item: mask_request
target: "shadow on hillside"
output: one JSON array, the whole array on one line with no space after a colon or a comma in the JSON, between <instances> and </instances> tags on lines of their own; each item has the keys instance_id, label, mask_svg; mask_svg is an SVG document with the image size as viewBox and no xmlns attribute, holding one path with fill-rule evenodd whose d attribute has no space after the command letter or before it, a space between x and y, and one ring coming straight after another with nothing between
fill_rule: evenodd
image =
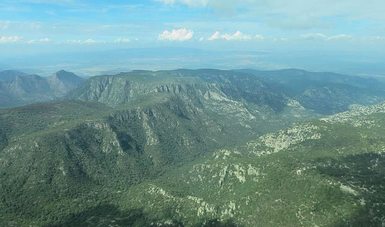
<instances>
[{"instance_id":1,"label":"shadow on hillside","mask_svg":"<svg viewBox=\"0 0 385 227\"><path fill-rule=\"evenodd\" d=\"M319 160L318 166L318 170L323 174L334 178L343 184L352 186L354 188L360 188L360 194L357 198L357 202L361 198L361 208L348 220L341 220L341 222L336 224L336 226L385 226L385 154L381 154L367 153L368 154L352 155L338 160L334 159L329 159Z\"/></svg>"},{"instance_id":2,"label":"shadow on hillside","mask_svg":"<svg viewBox=\"0 0 385 227\"><path fill-rule=\"evenodd\" d=\"M44 226L47 227L102 227L106 226L123 227L138 227L153 226L176 227L182 227L185 225L181 222L176 220L170 220L169 218L165 218L165 220L157 220L145 214L142 209L138 209L127 211L120 211L116 206L112 205L101 205L76 214L73 214L65 218L65 220L59 223L51 224ZM215 219L207 221L195 225L193 226L200 227L234 227L238 226L231 220L222 222Z\"/></svg>"},{"instance_id":3,"label":"shadow on hillside","mask_svg":"<svg viewBox=\"0 0 385 227\"><path fill-rule=\"evenodd\" d=\"M2 129L0 129L0 151L4 149L8 144L8 140L5 131L4 133ZM1 121L0 124L1 126Z\"/></svg>"},{"instance_id":4,"label":"shadow on hillside","mask_svg":"<svg viewBox=\"0 0 385 227\"><path fill-rule=\"evenodd\" d=\"M116 207L112 205L101 205L82 212L70 215L66 217L64 221L60 223L52 224L45 226L48 227L78 227L88 227L119 226L150 226L157 221L155 221L144 214L144 212L140 209L131 210L126 212L122 212ZM173 223L167 226L182 226L177 223Z\"/></svg>"},{"instance_id":5,"label":"shadow on hillside","mask_svg":"<svg viewBox=\"0 0 385 227\"><path fill-rule=\"evenodd\" d=\"M196 224L195 227L241 227L241 226L237 224L236 225L234 221L230 219L231 220L227 220L223 222L222 222L217 219L211 219L213 220L209 220L202 223Z\"/></svg>"}]
</instances>

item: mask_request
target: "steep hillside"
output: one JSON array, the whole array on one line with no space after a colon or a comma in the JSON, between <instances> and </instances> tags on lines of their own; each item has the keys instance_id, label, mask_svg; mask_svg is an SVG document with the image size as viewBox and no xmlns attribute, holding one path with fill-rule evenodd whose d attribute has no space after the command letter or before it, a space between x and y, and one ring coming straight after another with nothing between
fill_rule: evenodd
<instances>
[{"instance_id":1,"label":"steep hillside","mask_svg":"<svg viewBox=\"0 0 385 227\"><path fill-rule=\"evenodd\" d=\"M0 111L0 178L2 183L0 189L1 200L0 205L2 211L0 220L9 220L8 214L23 212L21 216L10 220L21 220L25 224L31 218L32 223L39 223L45 219L41 216L52 205L66 204L75 199L100 191L101 197L94 196L93 202L108 195L108 190L114 188L127 188L146 179L153 179L172 167L184 164L223 144L224 138L221 126L204 115L198 113L198 109L176 98L165 95L151 98L151 102L142 103L129 108L118 110L109 108L101 104L80 102L67 102L39 104ZM64 205L63 210L70 208Z\"/></svg>"},{"instance_id":2,"label":"steep hillside","mask_svg":"<svg viewBox=\"0 0 385 227\"><path fill-rule=\"evenodd\" d=\"M124 104L136 99L142 95L156 93L169 93L187 96L191 95L200 96L196 98L210 97L210 92L213 92L217 99L229 98L238 101L247 101L261 105L265 105L275 110L281 110L285 104L285 97L278 93L271 91L268 86L253 76L246 74L229 71L213 70L177 70L173 71L159 71L155 72L149 71L134 71L130 73L124 73L113 76L104 76L91 78L83 89L78 90L71 96L89 101L97 101L114 106Z\"/></svg>"},{"instance_id":3,"label":"steep hillside","mask_svg":"<svg viewBox=\"0 0 385 227\"><path fill-rule=\"evenodd\" d=\"M73 90L75 89L84 83L85 79L82 78L71 72L63 71L65 70L60 70L51 76L47 78L47 80L50 85L51 89L56 97L60 97L65 96L68 92Z\"/></svg>"},{"instance_id":4,"label":"steep hillside","mask_svg":"<svg viewBox=\"0 0 385 227\"><path fill-rule=\"evenodd\" d=\"M202 131L201 122L185 105L171 107L167 98L162 101L128 110L111 111L108 107L97 104L75 103L62 103L53 105L45 123L49 130L30 132L16 138L12 125L0 135L10 135L5 139L7 143L0 154L1 199L0 204L1 208L0 223L17 225L80 226L101 226L111 224L118 226L164 225L169 226L334 226L380 226L384 224L385 202L384 194L385 132L385 104L368 107L356 107L350 111L313 121L295 124L291 127L257 137L241 145L216 149L210 143L209 134L214 138L216 134ZM63 122L63 107L67 116L81 110L86 117L77 122L57 124L51 122ZM21 120L25 108L2 113L3 124L18 112ZM214 152L202 150L210 146ZM38 113L42 108L31 106ZM198 154L195 158L187 158Z\"/></svg>"},{"instance_id":5,"label":"steep hillside","mask_svg":"<svg viewBox=\"0 0 385 227\"><path fill-rule=\"evenodd\" d=\"M219 123L225 131L235 136L233 144L237 143L243 137L248 138L253 135L277 129L296 121L317 116L312 110L306 110L296 101L278 92L274 92L265 84L252 75L218 70L177 70L173 71L134 71L130 73L124 73L113 76L102 76L90 78L83 86L70 94L69 98L103 103L120 110L152 99L148 97L167 95L173 97L197 109L198 114ZM227 138L227 141L232 140L233 136Z\"/></svg>"},{"instance_id":6,"label":"steep hillside","mask_svg":"<svg viewBox=\"0 0 385 227\"><path fill-rule=\"evenodd\" d=\"M177 169L154 181L147 182L121 193L115 206L122 210L140 209L154 219L164 218L158 223L182 223L187 226L206 222L212 220L217 223L230 223L241 226L381 226L385 224L385 168L385 145L384 140L385 104L366 108L361 108L317 121L301 124L297 124L290 128L262 136L249 142L245 145L230 149L221 149L191 164ZM79 221L85 223L87 217L69 219L69 223Z\"/></svg>"},{"instance_id":7,"label":"steep hillside","mask_svg":"<svg viewBox=\"0 0 385 227\"><path fill-rule=\"evenodd\" d=\"M49 101L63 96L83 83L85 80L72 73L61 71L52 76L47 78L36 75L30 75L16 71L9 70L0 72L0 108L18 106L39 102Z\"/></svg>"},{"instance_id":8,"label":"steep hillside","mask_svg":"<svg viewBox=\"0 0 385 227\"><path fill-rule=\"evenodd\" d=\"M238 70L228 71L203 69L198 70L150 71L135 71L114 76L104 76L91 78L82 89L78 90L69 97L101 102L113 106L126 104L142 95L159 92L178 93L188 92L189 88L199 92L198 96L207 96L212 92L216 98L225 98L232 101L240 102L246 105L263 106L275 112L282 112L289 104L294 104L309 111L319 114L332 114L348 110L351 104L369 105L378 103L385 99L385 84L381 81L371 78L365 78L354 76L349 76L332 73L317 73L300 70L259 71L251 70Z\"/></svg>"},{"instance_id":9,"label":"steep hillside","mask_svg":"<svg viewBox=\"0 0 385 227\"><path fill-rule=\"evenodd\" d=\"M346 77L347 83L325 78L325 83L311 73L307 75L302 85L293 85L269 74L258 75L247 72L212 70L177 70L173 71L136 71L110 76L102 76L91 78L67 97L73 100L30 105L11 109L0 110L0 226L252 226L308 226L361 225L366 222L373 226L384 225L383 164L385 105L381 104L368 107L356 105L361 102L357 96L338 92L339 87L359 88L369 81ZM328 98L318 94L305 102L301 95L305 91L313 88L317 90L327 89L333 91ZM329 113L348 108L352 110L326 117L324 109L318 109L317 102L327 102L332 97ZM381 91L369 91L360 95L381 101ZM60 72L54 78L59 79L68 73ZM363 99L364 104L369 104L371 99ZM295 70L293 81L298 76Z\"/></svg>"}]
</instances>

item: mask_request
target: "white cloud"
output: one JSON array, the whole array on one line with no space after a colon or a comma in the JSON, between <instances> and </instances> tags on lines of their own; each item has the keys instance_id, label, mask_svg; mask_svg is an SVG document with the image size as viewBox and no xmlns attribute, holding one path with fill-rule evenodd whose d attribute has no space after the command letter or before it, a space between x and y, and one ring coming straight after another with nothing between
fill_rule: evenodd
<instances>
[{"instance_id":1,"label":"white cloud","mask_svg":"<svg viewBox=\"0 0 385 227\"><path fill-rule=\"evenodd\" d=\"M167 5L172 5L176 3L176 1L174 0L157 0L157 1Z\"/></svg>"},{"instance_id":2,"label":"white cloud","mask_svg":"<svg viewBox=\"0 0 385 227\"><path fill-rule=\"evenodd\" d=\"M206 7L220 12L224 12L226 16L232 15L236 17L241 14L244 16L257 17L262 21L268 22L271 26L289 29L310 29L316 27L328 27L337 22L335 21L363 19L385 21L385 13L384 15L385 4L384 0L331 0L290 0L290 4L285 0L157 0L167 5L184 5L188 7ZM336 16L336 20L325 20L325 18L332 18Z\"/></svg>"},{"instance_id":3,"label":"white cloud","mask_svg":"<svg viewBox=\"0 0 385 227\"><path fill-rule=\"evenodd\" d=\"M121 43L119 44L128 43L132 41L128 38L121 37L116 39L115 38L114 43Z\"/></svg>"},{"instance_id":4,"label":"white cloud","mask_svg":"<svg viewBox=\"0 0 385 227\"><path fill-rule=\"evenodd\" d=\"M243 32L237 31L233 34L225 34L223 35L223 39L228 40L248 40L252 39L250 35L245 34L241 33Z\"/></svg>"},{"instance_id":5,"label":"white cloud","mask_svg":"<svg viewBox=\"0 0 385 227\"><path fill-rule=\"evenodd\" d=\"M221 35L220 32L217 31L213 33L208 39L210 41L221 39Z\"/></svg>"},{"instance_id":6,"label":"white cloud","mask_svg":"<svg viewBox=\"0 0 385 227\"><path fill-rule=\"evenodd\" d=\"M72 0L22 0L26 3L39 4L59 4L61 5L73 3L75 2Z\"/></svg>"},{"instance_id":7,"label":"white cloud","mask_svg":"<svg viewBox=\"0 0 385 227\"><path fill-rule=\"evenodd\" d=\"M18 36L0 36L0 44L14 43L18 42L22 40L22 37Z\"/></svg>"},{"instance_id":8,"label":"white cloud","mask_svg":"<svg viewBox=\"0 0 385 227\"><path fill-rule=\"evenodd\" d=\"M270 9L266 14L271 13L280 13L293 15L299 12L308 14L321 15L319 14L337 15L342 12L344 15L352 15L371 16L371 15L383 12L385 6L385 2L382 0L371 0L370 4L365 0L340 0L337 2L334 0L291 0L289 5L286 0L155 0L167 5L182 4L191 7L207 7L219 9L226 9L231 8L235 9L239 8L243 9L247 9L263 13L263 10ZM316 7L317 11L313 11Z\"/></svg>"},{"instance_id":9,"label":"white cloud","mask_svg":"<svg viewBox=\"0 0 385 227\"><path fill-rule=\"evenodd\" d=\"M157 1L167 5L182 4L186 5L190 7L204 7L208 6L209 1L207 0L157 0Z\"/></svg>"},{"instance_id":10,"label":"white cloud","mask_svg":"<svg viewBox=\"0 0 385 227\"><path fill-rule=\"evenodd\" d=\"M257 40L263 40L266 38L264 36L257 34L257 36L256 34L254 38Z\"/></svg>"},{"instance_id":11,"label":"white cloud","mask_svg":"<svg viewBox=\"0 0 385 227\"><path fill-rule=\"evenodd\" d=\"M9 28L10 22L8 21L0 21L0 30L4 30Z\"/></svg>"},{"instance_id":12,"label":"white cloud","mask_svg":"<svg viewBox=\"0 0 385 227\"><path fill-rule=\"evenodd\" d=\"M354 38L350 35L345 34L341 34L329 36L322 33L309 33L301 36L302 39L309 40L317 40L332 41L336 41L351 40Z\"/></svg>"},{"instance_id":13,"label":"white cloud","mask_svg":"<svg viewBox=\"0 0 385 227\"><path fill-rule=\"evenodd\" d=\"M351 40L354 38L351 35L341 34L337 35L336 35L328 37L328 39L326 40L332 41L347 40Z\"/></svg>"},{"instance_id":14,"label":"white cloud","mask_svg":"<svg viewBox=\"0 0 385 227\"><path fill-rule=\"evenodd\" d=\"M178 41L186 41L192 39L194 32L185 28L182 28L178 29L174 29L171 31L166 30L159 34L158 38L159 40Z\"/></svg>"},{"instance_id":15,"label":"white cloud","mask_svg":"<svg viewBox=\"0 0 385 227\"><path fill-rule=\"evenodd\" d=\"M306 34L300 35L302 36L300 37L306 40L317 40L321 39L323 40L327 39L327 36L325 34L319 33L310 33Z\"/></svg>"},{"instance_id":16,"label":"white cloud","mask_svg":"<svg viewBox=\"0 0 385 227\"><path fill-rule=\"evenodd\" d=\"M93 39L87 39L83 41L80 42L83 44L94 44L99 43L102 41L97 41Z\"/></svg>"},{"instance_id":17,"label":"white cloud","mask_svg":"<svg viewBox=\"0 0 385 227\"><path fill-rule=\"evenodd\" d=\"M50 43L51 41L51 39L47 38L40 38L42 39L32 40L27 41L28 44L37 44L46 43Z\"/></svg>"},{"instance_id":18,"label":"white cloud","mask_svg":"<svg viewBox=\"0 0 385 227\"><path fill-rule=\"evenodd\" d=\"M88 45L99 44L106 43L103 41L99 41L92 39L87 39L85 40L69 40L65 41L65 43L70 44Z\"/></svg>"},{"instance_id":19,"label":"white cloud","mask_svg":"<svg viewBox=\"0 0 385 227\"><path fill-rule=\"evenodd\" d=\"M218 40L233 41L246 41L255 39L256 40L262 40L265 38L261 35L251 36L252 35L245 34L239 31L236 31L236 32L232 34L227 34L229 33L222 34L218 31L216 31L207 39L210 41Z\"/></svg>"},{"instance_id":20,"label":"white cloud","mask_svg":"<svg viewBox=\"0 0 385 227\"><path fill-rule=\"evenodd\" d=\"M26 32L26 31L30 32L34 32L42 29L43 27L43 23L39 22L20 21L4 21L0 20L0 30L7 30L21 32ZM1 9L1 4L0 6L0 11ZM1 11L0 13L1 15Z\"/></svg>"}]
</instances>

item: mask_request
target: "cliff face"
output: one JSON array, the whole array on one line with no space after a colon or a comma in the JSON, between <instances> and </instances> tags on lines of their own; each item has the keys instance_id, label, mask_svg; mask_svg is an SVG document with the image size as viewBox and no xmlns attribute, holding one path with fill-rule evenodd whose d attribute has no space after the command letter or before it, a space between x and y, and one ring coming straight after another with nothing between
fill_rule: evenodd
<instances>
[{"instance_id":1,"label":"cliff face","mask_svg":"<svg viewBox=\"0 0 385 227\"><path fill-rule=\"evenodd\" d=\"M123 73L115 76L104 76L91 78L84 86L73 93L70 97L90 101L98 101L113 106L125 104L140 98L145 95L160 93L165 93L191 99L201 100L204 98L210 98L210 92L216 96L212 97L221 100L244 101L260 105L266 105L273 109L278 110L282 109L286 102L282 94L275 93L269 90L268 86L264 84L257 78L253 76L229 71L208 71L203 70L197 71L182 71L160 71L156 72L144 71L127 73Z\"/></svg>"},{"instance_id":2,"label":"cliff face","mask_svg":"<svg viewBox=\"0 0 385 227\"><path fill-rule=\"evenodd\" d=\"M130 106L145 105L169 98L183 102L185 106L198 113L204 121L216 121L221 124L224 129L228 128L231 132L248 129L250 133L259 133L269 131L298 119L314 116L311 110L303 108L300 103L283 93L277 92L255 76L237 72L216 70L199 70L195 71L185 70L161 71L155 72L143 71L120 74L115 76L103 76L91 78L86 84L69 95L69 98L103 103L117 109ZM272 123L268 126L260 123L265 121Z\"/></svg>"},{"instance_id":3,"label":"cliff face","mask_svg":"<svg viewBox=\"0 0 385 227\"><path fill-rule=\"evenodd\" d=\"M217 220L219 224L231 220L241 226L268 226L287 225L291 226L328 225L358 226L363 225L377 226L383 224L385 208L384 204L385 150L384 136L385 104L368 107L357 107L353 110L317 120L306 122L252 139L248 143L228 149L219 149L189 164L179 167L154 181L141 183L127 191L121 204L133 204L132 208L143 203L148 214L161 213L165 217L181 221L186 225L193 225L203 220Z\"/></svg>"}]
</instances>

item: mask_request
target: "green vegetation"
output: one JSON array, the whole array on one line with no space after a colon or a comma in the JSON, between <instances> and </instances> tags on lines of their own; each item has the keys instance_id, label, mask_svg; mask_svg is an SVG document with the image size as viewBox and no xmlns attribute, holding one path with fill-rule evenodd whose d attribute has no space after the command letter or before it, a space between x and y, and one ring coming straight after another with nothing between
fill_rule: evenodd
<instances>
[{"instance_id":1,"label":"green vegetation","mask_svg":"<svg viewBox=\"0 0 385 227\"><path fill-rule=\"evenodd\" d=\"M274 72L202 70L155 71L139 71L113 76L94 77L68 96L71 100L37 104L10 109L0 110L0 226L363 226L380 226L385 224L385 135L385 104L366 107L351 106L356 103L367 104L381 100L379 87L359 96L349 96L350 89L357 89L373 82L348 77L331 82L327 75L309 74L300 71ZM305 83L293 85L280 76L283 72ZM323 114L337 112L351 107L350 111L328 116ZM309 89L318 91L309 94Z\"/></svg>"},{"instance_id":2,"label":"green vegetation","mask_svg":"<svg viewBox=\"0 0 385 227\"><path fill-rule=\"evenodd\" d=\"M125 210L133 204L143 207L149 213L159 214L166 210L175 218L189 226L202 220L213 219L225 220L229 219L236 220L236 224L248 226L275 226L279 225L292 226L382 226L385 219L384 175L385 145L383 124L385 119L385 114L371 114L362 119L352 118L352 123L331 123L319 121L303 124L251 141L247 145L225 150L219 150L212 154L168 173L158 179L143 183L123 193L124 200L120 198L119 203ZM372 124L358 126L357 123L368 121ZM306 133L301 133L309 129Z\"/></svg>"}]
</instances>

